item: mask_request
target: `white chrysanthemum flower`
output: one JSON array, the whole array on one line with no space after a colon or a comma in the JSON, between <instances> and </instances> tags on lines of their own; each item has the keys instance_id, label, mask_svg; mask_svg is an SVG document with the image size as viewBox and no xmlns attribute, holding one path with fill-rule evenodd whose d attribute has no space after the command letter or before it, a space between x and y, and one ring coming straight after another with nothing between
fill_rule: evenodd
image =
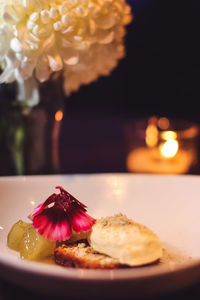
<instances>
[{"instance_id":1,"label":"white chrysanthemum flower","mask_svg":"<svg viewBox=\"0 0 200 300\"><path fill-rule=\"evenodd\" d=\"M124 56L124 52L123 39L125 32L124 26L131 21L130 8L124 0L30 0L0 0L0 64L3 71L0 76L0 82L12 82L16 80L22 84L28 79L34 76L40 82L47 81L52 73L63 70L64 82L64 86L67 94L78 89L83 84L87 84L96 79L101 75L108 75L117 64L118 60Z\"/></svg>"}]
</instances>

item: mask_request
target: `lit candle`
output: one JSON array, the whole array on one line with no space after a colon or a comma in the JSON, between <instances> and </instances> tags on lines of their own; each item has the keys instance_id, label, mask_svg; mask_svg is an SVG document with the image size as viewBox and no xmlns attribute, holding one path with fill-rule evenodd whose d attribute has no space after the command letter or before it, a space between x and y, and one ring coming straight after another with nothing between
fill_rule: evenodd
<instances>
[{"instance_id":1,"label":"lit candle","mask_svg":"<svg viewBox=\"0 0 200 300\"><path fill-rule=\"evenodd\" d=\"M129 171L143 173L150 173L173 174L180 174L187 173L193 161L194 157L192 153L187 152L184 150L179 150L178 154L172 159L167 159L163 156L162 158L157 148L155 149L150 149L143 147L144 148L139 148L130 152L127 158L127 167Z\"/></svg>"},{"instance_id":2,"label":"lit candle","mask_svg":"<svg viewBox=\"0 0 200 300\"><path fill-rule=\"evenodd\" d=\"M180 142L178 139L178 135L176 131L167 130L159 132L155 120L149 124L146 129L145 142L146 146L135 149L130 152L127 157L127 169L132 172L149 173L172 174L180 174L187 173L195 158L194 152L189 150L187 151L180 147ZM159 141L162 140L162 142Z\"/></svg>"}]
</instances>

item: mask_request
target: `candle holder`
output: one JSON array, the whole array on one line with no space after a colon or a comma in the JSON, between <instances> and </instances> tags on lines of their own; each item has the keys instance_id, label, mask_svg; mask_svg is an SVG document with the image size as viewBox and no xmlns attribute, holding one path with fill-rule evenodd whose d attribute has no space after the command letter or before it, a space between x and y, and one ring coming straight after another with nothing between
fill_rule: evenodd
<instances>
[{"instance_id":1,"label":"candle holder","mask_svg":"<svg viewBox=\"0 0 200 300\"><path fill-rule=\"evenodd\" d=\"M126 134L128 143L128 152L126 162L127 170L131 172L144 173L175 174L183 174L188 173L192 166L194 166L197 162L197 141L199 134L199 128L197 124L178 119L174 120L164 117L160 118L156 117L151 117L146 120L139 120L134 124L127 126Z\"/></svg>"}]
</instances>

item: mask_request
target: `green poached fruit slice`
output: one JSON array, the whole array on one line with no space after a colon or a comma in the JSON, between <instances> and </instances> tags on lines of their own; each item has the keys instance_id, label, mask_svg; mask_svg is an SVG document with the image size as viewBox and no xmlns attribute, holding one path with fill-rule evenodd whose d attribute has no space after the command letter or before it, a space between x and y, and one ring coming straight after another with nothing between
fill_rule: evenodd
<instances>
[{"instance_id":1,"label":"green poached fruit slice","mask_svg":"<svg viewBox=\"0 0 200 300\"><path fill-rule=\"evenodd\" d=\"M22 239L24 234L28 228L32 226L32 224L23 222L24 221L20 220L14 224L11 229L8 235L7 240L7 244L10 249L17 251L19 251L20 243Z\"/></svg>"},{"instance_id":2,"label":"green poached fruit slice","mask_svg":"<svg viewBox=\"0 0 200 300\"><path fill-rule=\"evenodd\" d=\"M20 256L24 259L30 260L34 260L38 261L46 258L52 255L53 255L55 247L56 247L56 242L52 242L46 239L38 233L36 229L35 229L31 226L26 230L20 243L19 252L20 250Z\"/></svg>"},{"instance_id":3,"label":"green poached fruit slice","mask_svg":"<svg viewBox=\"0 0 200 300\"><path fill-rule=\"evenodd\" d=\"M56 242L52 242L46 239L38 233L36 229L34 229L31 223L27 223L22 221L23 220L20 220L14 224L11 229L8 235L7 240L7 244L10 249L17 251L21 252L20 253L21 258L31 260L41 260L49 257L53 255L55 247L56 247Z\"/></svg>"}]
</instances>

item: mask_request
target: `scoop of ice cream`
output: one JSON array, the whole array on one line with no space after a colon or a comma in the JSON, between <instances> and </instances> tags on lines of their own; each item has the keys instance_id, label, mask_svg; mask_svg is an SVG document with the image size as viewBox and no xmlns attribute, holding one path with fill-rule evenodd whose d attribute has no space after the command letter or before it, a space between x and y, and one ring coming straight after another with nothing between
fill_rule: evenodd
<instances>
[{"instance_id":1,"label":"scoop of ice cream","mask_svg":"<svg viewBox=\"0 0 200 300\"><path fill-rule=\"evenodd\" d=\"M120 263L125 264L132 266L138 266L148 264L153 262L161 258L163 252L159 238L149 229L145 226L134 222L122 214L119 214L114 216L98 219L93 226L91 231L88 237L88 241L92 247L97 251L119 260Z\"/></svg>"}]
</instances>

